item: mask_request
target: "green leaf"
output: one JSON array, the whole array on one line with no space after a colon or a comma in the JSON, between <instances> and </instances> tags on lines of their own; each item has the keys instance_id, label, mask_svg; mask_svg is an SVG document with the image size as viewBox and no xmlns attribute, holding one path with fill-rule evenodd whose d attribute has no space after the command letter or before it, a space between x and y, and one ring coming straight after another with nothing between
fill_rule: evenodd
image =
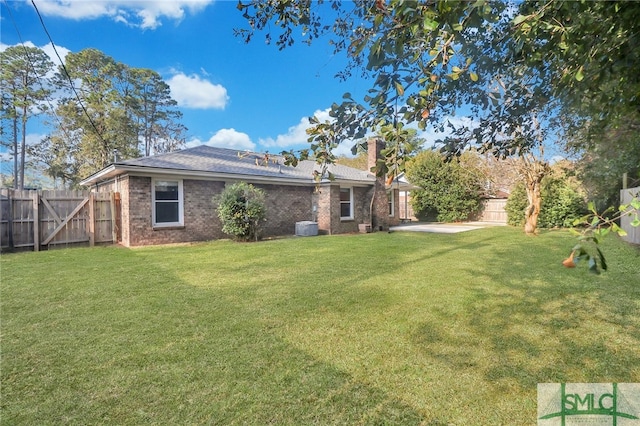
<instances>
[{"instance_id":1,"label":"green leaf","mask_svg":"<svg viewBox=\"0 0 640 426\"><path fill-rule=\"evenodd\" d=\"M424 29L428 31L432 31L438 28L438 22L432 20L427 16L425 16L423 23L423 25Z\"/></svg>"},{"instance_id":2,"label":"green leaf","mask_svg":"<svg viewBox=\"0 0 640 426\"><path fill-rule=\"evenodd\" d=\"M640 210L640 199L638 198L633 198L630 203L633 208L637 210Z\"/></svg>"},{"instance_id":3,"label":"green leaf","mask_svg":"<svg viewBox=\"0 0 640 426\"><path fill-rule=\"evenodd\" d=\"M528 16L524 15L519 15L515 17L512 22L513 25L517 25L528 19Z\"/></svg>"},{"instance_id":4,"label":"green leaf","mask_svg":"<svg viewBox=\"0 0 640 426\"><path fill-rule=\"evenodd\" d=\"M636 215L634 219L630 224L631 226L636 227L640 226L640 218L639 220L638 215Z\"/></svg>"},{"instance_id":5,"label":"green leaf","mask_svg":"<svg viewBox=\"0 0 640 426\"><path fill-rule=\"evenodd\" d=\"M575 76L575 79L578 81L582 81L584 78L583 69L582 65L578 70Z\"/></svg>"},{"instance_id":6,"label":"green leaf","mask_svg":"<svg viewBox=\"0 0 640 426\"><path fill-rule=\"evenodd\" d=\"M624 229L620 228L617 224L613 223L612 226L612 231L617 233L618 235L622 237L627 235L627 233Z\"/></svg>"},{"instance_id":7,"label":"green leaf","mask_svg":"<svg viewBox=\"0 0 640 426\"><path fill-rule=\"evenodd\" d=\"M453 66L452 69L453 72L456 73L460 73L462 71L459 67L455 66Z\"/></svg>"},{"instance_id":8,"label":"green leaf","mask_svg":"<svg viewBox=\"0 0 640 426\"><path fill-rule=\"evenodd\" d=\"M469 76L472 81L477 82L479 78L477 74L474 72L470 72Z\"/></svg>"},{"instance_id":9,"label":"green leaf","mask_svg":"<svg viewBox=\"0 0 640 426\"><path fill-rule=\"evenodd\" d=\"M403 96L404 94L404 89L402 85L397 81L396 80L395 85L396 91L399 96Z\"/></svg>"}]
</instances>

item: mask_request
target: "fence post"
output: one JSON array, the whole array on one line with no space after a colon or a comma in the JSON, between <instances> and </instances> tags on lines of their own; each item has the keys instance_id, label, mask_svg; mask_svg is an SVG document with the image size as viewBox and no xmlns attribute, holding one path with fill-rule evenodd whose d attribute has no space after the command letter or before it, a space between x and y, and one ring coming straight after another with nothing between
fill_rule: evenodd
<instances>
[{"instance_id":1,"label":"fence post","mask_svg":"<svg viewBox=\"0 0 640 426\"><path fill-rule=\"evenodd\" d=\"M8 217L8 230L9 248L12 249L14 248L14 231L13 227L14 205L14 190L7 190L7 197L9 205L8 212L9 210Z\"/></svg>"},{"instance_id":2,"label":"fence post","mask_svg":"<svg viewBox=\"0 0 640 426\"><path fill-rule=\"evenodd\" d=\"M39 214L39 201L40 195L39 191L33 191L32 197L33 199L33 231L34 251L38 252L40 248L40 242L39 221L40 221Z\"/></svg>"},{"instance_id":3,"label":"fence post","mask_svg":"<svg viewBox=\"0 0 640 426\"><path fill-rule=\"evenodd\" d=\"M89 234L89 244L92 248L95 244L95 219L96 221L95 214L95 196L92 191L89 195L89 220L88 224L89 228L88 230Z\"/></svg>"}]
</instances>

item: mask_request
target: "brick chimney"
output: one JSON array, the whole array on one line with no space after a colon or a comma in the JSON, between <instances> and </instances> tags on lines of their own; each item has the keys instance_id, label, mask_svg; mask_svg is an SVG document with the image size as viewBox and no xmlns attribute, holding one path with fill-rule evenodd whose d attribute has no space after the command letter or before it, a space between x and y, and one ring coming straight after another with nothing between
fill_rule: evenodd
<instances>
[{"instance_id":1,"label":"brick chimney","mask_svg":"<svg viewBox=\"0 0 640 426\"><path fill-rule=\"evenodd\" d=\"M389 225L388 202L385 186L385 176L376 176L376 180L373 188L371 192L371 203L370 208L372 227L373 230L388 230ZM370 172L375 174L375 168L377 160L383 158L381 153L385 146L385 142L381 138L373 137L368 140L367 146L368 156L368 167Z\"/></svg>"},{"instance_id":2,"label":"brick chimney","mask_svg":"<svg viewBox=\"0 0 640 426\"><path fill-rule=\"evenodd\" d=\"M385 142L381 138L377 137L373 137L368 139L367 143L368 161L367 166L369 171L375 174L375 171L371 171L376 167L376 163L378 159L382 158L381 152L385 146Z\"/></svg>"}]
</instances>

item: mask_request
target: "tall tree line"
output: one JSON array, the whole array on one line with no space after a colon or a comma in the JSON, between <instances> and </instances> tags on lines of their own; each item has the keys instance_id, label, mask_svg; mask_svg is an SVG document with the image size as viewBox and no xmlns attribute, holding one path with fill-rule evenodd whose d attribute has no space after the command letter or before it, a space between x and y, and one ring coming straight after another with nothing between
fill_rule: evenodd
<instances>
[{"instance_id":1,"label":"tall tree line","mask_svg":"<svg viewBox=\"0 0 640 426\"><path fill-rule=\"evenodd\" d=\"M13 184L16 189L24 187L24 173L28 158L47 176L67 187L74 187L83 178L99 170L114 161L171 151L183 146L187 129L181 122L182 115L170 93L170 88L158 73L152 70L130 67L95 49L87 49L66 55L64 66L56 67L40 48L13 46L0 53L2 86L2 143L7 146L14 161ZM50 131L38 144L30 145L26 143L28 119L39 113L47 113L46 123Z\"/></svg>"}]
</instances>

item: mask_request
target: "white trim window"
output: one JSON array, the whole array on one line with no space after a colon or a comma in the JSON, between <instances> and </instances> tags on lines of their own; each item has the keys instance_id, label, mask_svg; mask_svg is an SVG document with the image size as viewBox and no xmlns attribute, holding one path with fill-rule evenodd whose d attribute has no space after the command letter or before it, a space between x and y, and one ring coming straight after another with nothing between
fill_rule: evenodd
<instances>
[{"instance_id":1,"label":"white trim window","mask_svg":"<svg viewBox=\"0 0 640 426\"><path fill-rule=\"evenodd\" d=\"M388 192L387 191L388 205L388 213L390 217L394 217L395 215L395 202L394 191L392 190Z\"/></svg>"},{"instance_id":2,"label":"white trim window","mask_svg":"<svg viewBox=\"0 0 640 426\"><path fill-rule=\"evenodd\" d=\"M183 184L182 180L161 179L153 179L152 184L152 218L154 227L183 226Z\"/></svg>"},{"instance_id":3,"label":"white trim window","mask_svg":"<svg viewBox=\"0 0 640 426\"><path fill-rule=\"evenodd\" d=\"M353 195L353 188L349 187L350 188L340 188L340 216L342 220L352 220L354 216Z\"/></svg>"}]
</instances>

